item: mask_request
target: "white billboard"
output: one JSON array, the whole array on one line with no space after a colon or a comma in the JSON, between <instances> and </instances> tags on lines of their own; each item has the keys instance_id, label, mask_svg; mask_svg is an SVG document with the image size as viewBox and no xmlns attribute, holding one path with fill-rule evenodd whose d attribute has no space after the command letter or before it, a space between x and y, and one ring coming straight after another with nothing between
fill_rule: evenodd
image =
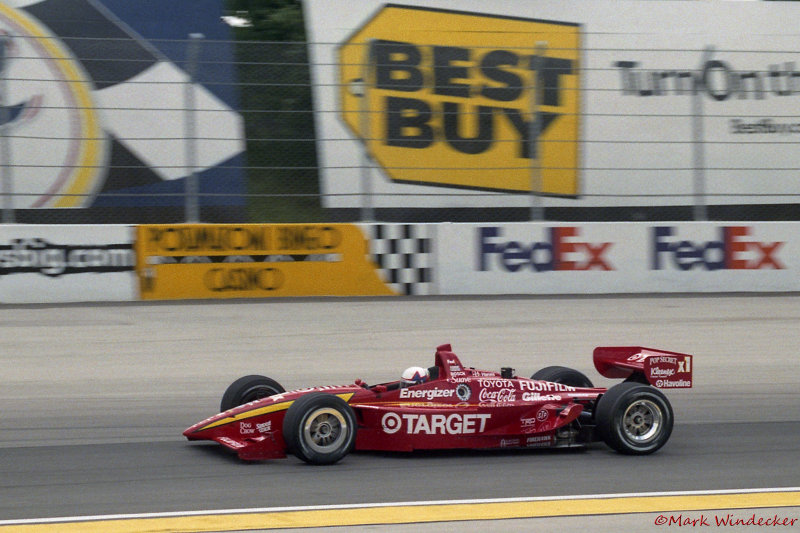
<instances>
[{"instance_id":1,"label":"white billboard","mask_svg":"<svg viewBox=\"0 0 800 533\"><path fill-rule=\"evenodd\" d=\"M437 231L437 268L435 276L440 294L587 294L705 292L775 292L800 290L800 227L795 223L668 223L633 223L549 224L543 223L487 224L442 224Z\"/></svg>"},{"instance_id":2,"label":"white billboard","mask_svg":"<svg viewBox=\"0 0 800 533\"><path fill-rule=\"evenodd\" d=\"M138 281L135 274L135 255L133 247L133 229L127 226L93 226L0 225L0 303L31 303L125 301L138 299Z\"/></svg>"},{"instance_id":3,"label":"white billboard","mask_svg":"<svg viewBox=\"0 0 800 533\"><path fill-rule=\"evenodd\" d=\"M489 3L472 0L409 0L389 5L377 0L309 0L304 3L310 46L322 189L327 207L361 207L366 201L373 207L528 207L531 191L544 192L543 207L656 206L711 204L792 203L800 192L796 145L800 135L800 55L796 45L796 22L800 17L800 4L789 2L738 2L526 0L500 0Z\"/></svg>"}]
</instances>

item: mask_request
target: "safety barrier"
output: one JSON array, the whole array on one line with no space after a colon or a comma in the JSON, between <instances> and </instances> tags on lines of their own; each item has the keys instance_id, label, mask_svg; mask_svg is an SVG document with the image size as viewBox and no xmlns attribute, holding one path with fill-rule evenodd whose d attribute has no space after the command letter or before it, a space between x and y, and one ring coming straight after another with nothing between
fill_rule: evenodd
<instances>
[{"instance_id":1,"label":"safety barrier","mask_svg":"<svg viewBox=\"0 0 800 533\"><path fill-rule=\"evenodd\" d=\"M127 226L86 226L0 225L0 303L37 303L179 299L326 296L580 294L675 293L686 292L787 292L800 290L800 222L689 222L661 223L590 223L296 224L191 224Z\"/></svg>"}]
</instances>

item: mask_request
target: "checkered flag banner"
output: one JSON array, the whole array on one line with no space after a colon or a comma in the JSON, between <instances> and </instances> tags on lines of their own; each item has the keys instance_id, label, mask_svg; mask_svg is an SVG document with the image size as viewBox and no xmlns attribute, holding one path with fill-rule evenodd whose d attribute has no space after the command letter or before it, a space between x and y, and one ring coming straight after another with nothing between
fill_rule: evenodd
<instances>
[{"instance_id":1,"label":"checkered flag banner","mask_svg":"<svg viewBox=\"0 0 800 533\"><path fill-rule=\"evenodd\" d=\"M435 229L430 225L375 224L367 226L370 238L369 251L372 260L378 267L380 276L393 290L403 295L426 295L433 294L433 259L431 234Z\"/></svg>"}]
</instances>

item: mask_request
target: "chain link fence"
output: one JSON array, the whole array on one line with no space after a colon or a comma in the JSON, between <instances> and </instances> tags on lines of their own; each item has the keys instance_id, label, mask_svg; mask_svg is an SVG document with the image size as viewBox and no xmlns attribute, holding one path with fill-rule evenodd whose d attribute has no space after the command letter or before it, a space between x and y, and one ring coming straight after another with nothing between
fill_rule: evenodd
<instances>
[{"instance_id":1,"label":"chain link fence","mask_svg":"<svg viewBox=\"0 0 800 533\"><path fill-rule=\"evenodd\" d=\"M338 43L326 44L311 65L308 42L217 42L195 35L184 40L156 43L155 49L173 48L179 61L169 61L157 53L134 53L115 40L72 39L52 40L4 36L0 43L0 202L3 223L321 222L375 220L410 222L559 220L569 221L650 220L797 220L800 216L800 184L774 192L769 181L769 172L800 173L800 158L782 157L778 165L743 164L736 156L737 151L756 148L764 154L796 147L800 128L800 104L789 98L780 115L718 115L706 101L714 98L711 80L703 87L680 84L682 73L639 69L633 64L576 65L582 76L580 120L605 120L584 103L607 91L638 96L659 91L688 93L672 113L652 115L623 107L607 120L651 120L683 132L663 140L638 137L633 127L628 138L603 139L596 131L578 141L581 152L592 154L647 143L653 155L682 151L689 155L677 165L673 156L647 161L660 175L684 175L686 188L668 194L681 202L641 202L649 197L646 167L605 168L583 156L577 169L578 173L627 171L642 187L627 194L625 185L608 192L585 187L571 200L550 201L547 195L434 187L414 194L447 199L447 207L382 207L370 182L387 181L387 170L367 152L359 165L342 168L364 184L348 207L333 207L321 176L331 170L330 153L323 159L318 151L321 141L328 152L339 140L355 145L384 140L384 130L372 131L369 139L328 139L317 129L321 119L343 121L341 108L314 101L320 90L340 94L338 83L312 77L312 65L336 69ZM729 65L720 60L711 73L736 86L737 95L754 91L748 101L760 99L756 91L800 91L800 74L788 63L751 72L753 80L732 74ZM718 181L727 173L742 179L764 179L762 194L773 199L767 204L745 186L724 191L708 185L709 173ZM707 120L723 119L731 130L740 130L735 144L703 130ZM526 198L508 206L474 206L479 195ZM610 70L619 82L617 87L592 86L591 71ZM731 152L731 165L708 164L707 153ZM531 132L531 151L547 150ZM478 125L481 110L464 111ZM470 205L458 206L461 195L471 197ZM713 52L700 50L707 66ZM529 115L531 125L547 113ZM103 73L126 73L106 80ZM233 51L232 55L219 54L222 47ZM484 168L488 175L501 169ZM799 55L788 50L784 57Z\"/></svg>"}]
</instances>

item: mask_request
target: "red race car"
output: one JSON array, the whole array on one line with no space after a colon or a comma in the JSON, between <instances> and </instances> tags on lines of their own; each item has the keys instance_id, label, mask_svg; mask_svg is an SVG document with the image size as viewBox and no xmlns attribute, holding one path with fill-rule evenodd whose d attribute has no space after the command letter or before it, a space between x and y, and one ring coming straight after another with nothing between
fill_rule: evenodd
<instances>
[{"instance_id":1,"label":"red race car","mask_svg":"<svg viewBox=\"0 0 800 533\"><path fill-rule=\"evenodd\" d=\"M358 379L352 385L315 387L286 392L278 382L265 376L244 376L229 386L221 400L221 413L187 428L183 434L190 440L211 440L235 451L242 460L259 460L285 457L288 452L311 464L332 464L353 450L406 451L432 449L527 447L576 447L599 439L623 454L650 454L664 446L673 428L673 410L660 389L692 387L692 355L639 347L599 347L594 350L594 365L601 375L625 380L609 388L596 388L581 371L555 365L541 369L529 379L516 376L512 368L501 368L500 372L479 370L464 366L448 344L437 347L434 367L412 367L403 372L401 379L371 386Z\"/></svg>"}]
</instances>

